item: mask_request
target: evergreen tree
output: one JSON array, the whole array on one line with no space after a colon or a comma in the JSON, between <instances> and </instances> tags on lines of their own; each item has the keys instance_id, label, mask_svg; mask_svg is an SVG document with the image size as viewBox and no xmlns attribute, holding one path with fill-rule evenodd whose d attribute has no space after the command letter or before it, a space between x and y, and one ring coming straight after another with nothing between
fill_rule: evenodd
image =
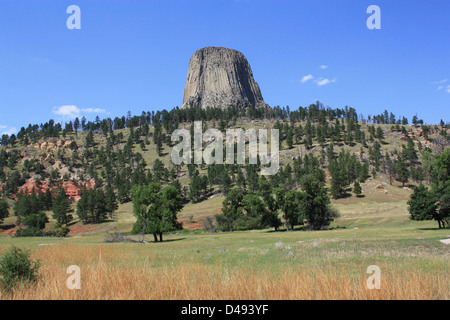
<instances>
[{"instance_id":1,"label":"evergreen tree","mask_svg":"<svg viewBox=\"0 0 450 320\"><path fill-rule=\"evenodd\" d=\"M417 152L416 152L414 143L412 139L410 138L409 137L408 142L406 148L403 144L403 157L411 163L413 163L417 161L418 159Z\"/></svg>"},{"instance_id":2,"label":"evergreen tree","mask_svg":"<svg viewBox=\"0 0 450 320\"><path fill-rule=\"evenodd\" d=\"M86 191L85 191L77 203L77 208L76 212L78 217L84 224L91 223L100 223L106 220L108 211L105 194L102 189L91 189Z\"/></svg>"},{"instance_id":3,"label":"evergreen tree","mask_svg":"<svg viewBox=\"0 0 450 320\"><path fill-rule=\"evenodd\" d=\"M162 182L164 178L165 168L163 162L158 158L156 159L155 160L153 166L153 177L155 182L160 183Z\"/></svg>"},{"instance_id":4,"label":"evergreen tree","mask_svg":"<svg viewBox=\"0 0 450 320\"><path fill-rule=\"evenodd\" d=\"M78 117L76 117L74 122L74 126L73 124L75 130L76 136L78 131L78 130L80 126L80 121Z\"/></svg>"},{"instance_id":5,"label":"evergreen tree","mask_svg":"<svg viewBox=\"0 0 450 320\"><path fill-rule=\"evenodd\" d=\"M245 192L246 190L246 180L242 170L241 167L238 167L237 171L237 175L236 182L237 186Z\"/></svg>"},{"instance_id":6,"label":"evergreen tree","mask_svg":"<svg viewBox=\"0 0 450 320\"><path fill-rule=\"evenodd\" d=\"M337 162L335 160L330 167L330 173L332 178L330 192L332 197L336 199L343 197L345 193L345 189L344 187L345 183L344 178L340 169Z\"/></svg>"},{"instance_id":7,"label":"evergreen tree","mask_svg":"<svg viewBox=\"0 0 450 320\"><path fill-rule=\"evenodd\" d=\"M42 235L42 231L45 227L46 223L50 222L49 221L48 218L46 214L42 212L39 212L35 214L30 214L26 216L23 220L23 224L27 227L26 228L25 230L20 229L16 231L16 236L40 236Z\"/></svg>"},{"instance_id":8,"label":"evergreen tree","mask_svg":"<svg viewBox=\"0 0 450 320\"><path fill-rule=\"evenodd\" d=\"M16 224L20 226L25 218L29 215L33 215L38 214L41 209L37 200L37 197L33 194L29 195L23 194L19 194L17 200L14 205L14 213L17 218L17 222Z\"/></svg>"},{"instance_id":9,"label":"evergreen tree","mask_svg":"<svg viewBox=\"0 0 450 320\"><path fill-rule=\"evenodd\" d=\"M73 218L70 212L72 212L70 201L68 199L64 189L62 188L59 193L55 199L53 203L52 209L53 213L53 218L57 220L57 223L62 226L63 225L67 225Z\"/></svg>"},{"instance_id":10,"label":"evergreen tree","mask_svg":"<svg viewBox=\"0 0 450 320\"><path fill-rule=\"evenodd\" d=\"M249 165L246 167L247 173L247 180L249 189L253 192L256 192L259 186L259 176L257 172L257 168L256 165Z\"/></svg>"},{"instance_id":11,"label":"evergreen tree","mask_svg":"<svg viewBox=\"0 0 450 320\"><path fill-rule=\"evenodd\" d=\"M362 184L363 183L369 178L369 166L368 162L364 162L364 163L361 167L359 175L359 180Z\"/></svg>"},{"instance_id":12,"label":"evergreen tree","mask_svg":"<svg viewBox=\"0 0 450 320\"><path fill-rule=\"evenodd\" d=\"M85 224L89 222L89 218L88 213L89 211L88 198L86 193L84 193L80 198L77 203L76 209L76 213L79 219Z\"/></svg>"},{"instance_id":13,"label":"evergreen tree","mask_svg":"<svg viewBox=\"0 0 450 320\"><path fill-rule=\"evenodd\" d=\"M220 188L222 192L226 195L230 192L231 184L232 186L232 181L227 171L223 165L223 169L220 174Z\"/></svg>"},{"instance_id":14,"label":"evergreen tree","mask_svg":"<svg viewBox=\"0 0 450 320\"><path fill-rule=\"evenodd\" d=\"M192 202L195 203L200 201L202 196L202 190L204 187L203 185L204 181L197 170L196 170L191 179L189 187L190 187L190 191L189 195Z\"/></svg>"},{"instance_id":15,"label":"evergreen tree","mask_svg":"<svg viewBox=\"0 0 450 320\"><path fill-rule=\"evenodd\" d=\"M106 205L106 210L108 214L112 217L113 213L118 209L118 204L116 195L113 188L111 186L107 186L106 189L105 195Z\"/></svg>"},{"instance_id":16,"label":"evergreen tree","mask_svg":"<svg viewBox=\"0 0 450 320\"><path fill-rule=\"evenodd\" d=\"M311 135L307 135L304 142L305 143L305 147L308 149L311 149L313 145L313 143Z\"/></svg>"},{"instance_id":17,"label":"evergreen tree","mask_svg":"<svg viewBox=\"0 0 450 320\"><path fill-rule=\"evenodd\" d=\"M287 135L286 141L288 146L288 149L292 149L294 141L294 137L293 130L291 129L289 129Z\"/></svg>"},{"instance_id":18,"label":"evergreen tree","mask_svg":"<svg viewBox=\"0 0 450 320\"><path fill-rule=\"evenodd\" d=\"M381 140L384 139L384 134L383 130L379 125L376 130L376 134L377 138Z\"/></svg>"},{"instance_id":19,"label":"evergreen tree","mask_svg":"<svg viewBox=\"0 0 450 320\"><path fill-rule=\"evenodd\" d=\"M432 220L436 213L436 200L432 193L424 185L420 185L415 187L414 186L414 190L410 197L410 200L407 202L408 206L408 210L410 213L410 219L418 221L427 220Z\"/></svg>"},{"instance_id":20,"label":"evergreen tree","mask_svg":"<svg viewBox=\"0 0 450 320\"><path fill-rule=\"evenodd\" d=\"M397 175L397 180L401 182L404 188L405 184L406 183L409 181L409 172L406 161L405 160L402 156L399 156L396 161L395 166L395 171Z\"/></svg>"},{"instance_id":21,"label":"evergreen tree","mask_svg":"<svg viewBox=\"0 0 450 320\"><path fill-rule=\"evenodd\" d=\"M4 219L8 217L9 215L9 205L5 198L1 198L0 201L0 223L2 223Z\"/></svg>"},{"instance_id":22,"label":"evergreen tree","mask_svg":"<svg viewBox=\"0 0 450 320\"><path fill-rule=\"evenodd\" d=\"M85 139L85 147L88 148L92 147L94 144L94 136L92 131L89 131Z\"/></svg>"},{"instance_id":23,"label":"evergreen tree","mask_svg":"<svg viewBox=\"0 0 450 320\"><path fill-rule=\"evenodd\" d=\"M353 192L358 198L362 193L362 189L360 183L357 181L355 181L353 191Z\"/></svg>"}]
</instances>

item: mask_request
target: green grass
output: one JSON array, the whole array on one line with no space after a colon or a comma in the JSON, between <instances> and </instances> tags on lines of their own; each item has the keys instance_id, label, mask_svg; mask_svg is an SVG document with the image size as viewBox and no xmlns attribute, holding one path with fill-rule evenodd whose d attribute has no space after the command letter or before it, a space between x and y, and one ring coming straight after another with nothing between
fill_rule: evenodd
<instances>
[{"instance_id":1,"label":"green grass","mask_svg":"<svg viewBox=\"0 0 450 320\"><path fill-rule=\"evenodd\" d=\"M156 264L161 266L172 263L179 264L191 262L225 265L231 268L261 268L275 271L285 265L301 268L340 266L355 272L364 266L377 263L392 265L397 269L421 269L432 272L448 272L450 253L448 246L438 241L450 236L450 230L439 230L433 221L418 222L409 220L405 200L386 202L379 202L368 196L360 201L346 199L334 202L342 215L332 223L330 230L318 231L304 231L276 232L269 230L221 233L193 232L186 230L165 235L165 243L124 243L104 244L105 248L121 246L137 262L151 255ZM71 244L95 246L104 243L106 232L121 230L137 240L138 236L129 234L135 219L132 214L132 207L129 203L120 206L116 214L117 220L92 226L88 234L70 236L64 239L48 238L13 238L4 235L0 236L0 244L1 250L13 244L36 250L43 244L52 244L56 245ZM187 221L192 214L194 221L200 221L206 217L218 213L223 197L217 197L197 204L187 204L180 216L180 220ZM282 242L282 248L275 248L277 242ZM9 217L5 223L11 223L13 218ZM146 236L146 240L151 241L153 236Z\"/></svg>"},{"instance_id":2,"label":"green grass","mask_svg":"<svg viewBox=\"0 0 450 320\"><path fill-rule=\"evenodd\" d=\"M266 230L219 233L208 233L201 230L193 232L187 230L165 234L163 243L153 243L151 234L144 237L149 243L105 243L104 239L107 232L120 230L132 239L140 239L139 236L128 234L135 220L132 214L132 207L130 203L120 206L116 214L117 221L94 225L88 234L70 236L62 239L54 238L13 238L4 235L0 236L0 255L13 245L30 250L34 257L45 256L51 246L62 248L58 252L65 252L63 257L58 256L61 265L82 264L80 253L91 261L98 261L98 253L101 244L105 263L112 270L133 270L137 268L146 268L164 274L170 270L182 270L186 267L199 266L221 270L221 276L241 274L253 275L258 274L276 278L285 272L305 272L316 278L323 274L345 275L353 279L367 277L366 268L371 265L380 266L382 274L396 279L414 272L415 276L423 275L449 279L450 255L449 245L443 244L438 240L450 237L450 229L440 230L433 221L418 222L409 220L405 200L385 202L375 201L376 197L372 195L359 202L351 198L335 201L335 205L342 215L332 223L330 230L318 231L304 231L300 230L277 232ZM220 210L222 197L217 197L197 204L188 204L180 215L180 220L188 219L191 214L197 221ZM439 283L444 292L444 298L450 296L450 281Z\"/></svg>"},{"instance_id":3,"label":"green grass","mask_svg":"<svg viewBox=\"0 0 450 320\"><path fill-rule=\"evenodd\" d=\"M410 221L406 204L412 189L402 187L399 183L385 185L382 190L374 187L389 180L381 174L376 179L369 179L366 183L362 183L363 197L357 198L350 192L347 198L331 201L340 213L340 217L333 221L329 230L319 231L305 231L275 232L271 230L265 230L225 233L208 233L203 230L175 232L165 235L163 243L104 243L106 232L119 231L136 240L140 237L130 234L135 218L132 212L132 203L122 204L116 212L116 220L89 226L87 232L75 234L63 239L51 238L15 238L0 232L0 255L13 245L28 249L36 253L50 245L65 247L70 245L90 249L96 253L101 243L105 254L111 249L121 251L122 257L108 263L119 266L132 264L143 265L150 263L153 268L166 268L173 265L181 266L189 263L218 266L224 270L232 269L245 271L260 270L271 273L278 273L286 268L302 270L342 270L353 275L364 274L368 266L373 264L383 266L383 272L393 273L400 271L423 271L430 274L449 275L450 255L449 245L443 244L438 240L450 237L450 229L440 230L434 221ZM220 213L224 197L220 195L198 203L188 203L178 217L180 221L189 221L192 215L194 221L202 223L208 218ZM142 153L149 169L157 157L155 146L152 142ZM296 145L290 150L280 150L280 159L289 163L291 156L297 153L297 146L304 155L304 145ZM383 145L383 150L393 150L394 133L385 132L387 145ZM162 161L170 169L170 148L164 146ZM17 219L12 215L4 220L3 226L12 225ZM79 132L76 140L79 145L84 144L84 133ZM358 154L360 145L354 147L342 145ZM86 227L76 220L71 227L81 228ZM67 264L77 263L70 259L71 255L67 251ZM316 145L310 152L320 152L320 147ZM128 133L125 129L123 142L127 140ZM47 213L51 221L50 225L54 223L50 212ZM182 178L182 184L188 184L187 178ZM247 125L238 123L236 127L242 126L247 129ZM281 242L283 247L277 249L276 244ZM147 235L146 240L151 241L154 237ZM141 148L137 145L135 149L141 153ZM397 147L401 147L401 143L397 142Z\"/></svg>"}]
</instances>

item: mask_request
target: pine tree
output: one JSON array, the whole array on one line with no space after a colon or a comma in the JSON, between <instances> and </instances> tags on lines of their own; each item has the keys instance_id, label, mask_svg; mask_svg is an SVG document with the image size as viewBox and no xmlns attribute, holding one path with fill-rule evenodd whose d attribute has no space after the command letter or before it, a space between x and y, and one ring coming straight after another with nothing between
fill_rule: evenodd
<instances>
[{"instance_id":1,"label":"pine tree","mask_svg":"<svg viewBox=\"0 0 450 320\"><path fill-rule=\"evenodd\" d=\"M76 213L79 219L85 224L89 222L89 217L88 213L89 209L88 204L88 199L86 194L83 194L77 202Z\"/></svg>"},{"instance_id":2,"label":"pine tree","mask_svg":"<svg viewBox=\"0 0 450 320\"><path fill-rule=\"evenodd\" d=\"M70 201L68 199L64 189L62 188L59 193L55 199L53 203L52 209L53 213L53 218L56 219L58 224L62 226L63 225L67 225L73 218L70 212L72 212Z\"/></svg>"},{"instance_id":3,"label":"pine tree","mask_svg":"<svg viewBox=\"0 0 450 320\"><path fill-rule=\"evenodd\" d=\"M305 146L307 149L311 149L313 145L313 143L311 135L308 135L305 139L304 141L305 145Z\"/></svg>"},{"instance_id":4,"label":"pine tree","mask_svg":"<svg viewBox=\"0 0 450 320\"><path fill-rule=\"evenodd\" d=\"M361 169L359 175L359 182L365 182L369 177L369 166L368 162L364 162L364 163L361 167Z\"/></svg>"},{"instance_id":5,"label":"pine tree","mask_svg":"<svg viewBox=\"0 0 450 320\"><path fill-rule=\"evenodd\" d=\"M190 187L189 195L192 202L195 203L199 201L200 201L202 194L202 180L200 176L198 171L196 170L194 174L192 175L189 187Z\"/></svg>"},{"instance_id":6,"label":"pine tree","mask_svg":"<svg viewBox=\"0 0 450 320\"><path fill-rule=\"evenodd\" d=\"M220 178L220 188L222 192L226 195L230 192L231 184L232 186L232 181L227 171L223 165L223 169L219 176Z\"/></svg>"},{"instance_id":7,"label":"pine tree","mask_svg":"<svg viewBox=\"0 0 450 320\"><path fill-rule=\"evenodd\" d=\"M238 167L237 171L237 175L236 182L237 186L245 192L246 188L246 180L242 170L241 167Z\"/></svg>"},{"instance_id":8,"label":"pine tree","mask_svg":"<svg viewBox=\"0 0 450 320\"><path fill-rule=\"evenodd\" d=\"M1 198L0 201L0 223L2 223L4 219L8 217L9 215L9 205L6 200L7 199Z\"/></svg>"},{"instance_id":9,"label":"pine tree","mask_svg":"<svg viewBox=\"0 0 450 320\"><path fill-rule=\"evenodd\" d=\"M362 193L362 189L360 183L357 181L355 181L353 191L353 192L358 198Z\"/></svg>"},{"instance_id":10,"label":"pine tree","mask_svg":"<svg viewBox=\"0 0 450 320\"><path fill-rule=\"evenodd\" d=\"M384 139L384 134L383 129L379 126L378 125L376 132L376 134L377 138L381 140Z\"/></svg>"},{"instance_id":11,"label":"pine tree","mask_svg":"<svg viewBox=\"0 0 450 320\"><path fill-rule=\"evenodd\" d=\"M286 140L288 147L288 149L292 149L294 141L293 136L294 136L292 130L293 129L289 129L287 134L287 138Z\"/></svg>"},{"instance_id":12,"label":"pine tree","mask_svg":"<svg viewBox=\"0 0 450 320\"><path fill-rule=\"evenodd\" d=\"M165 169L163 162L158 158L156 159L155 160L153 166L153 177L155 182L160 183L161 183L164 177L164 173Z\"/></svg>"},{"instance_id":13,"label":"pine tree","mask_svg":"<svg viewBox=\"0 0 450 320\"><path fill-rule=\"evenodd\" d=\"M416 162L418 159L417 153L415 149L415 145L412 139L410 138L409 137L408 142L406 148L403 144L403 157L411 163L412 163Z\"/></svg>"},{"instance_id":14,"label":"pine tree","mask_svg":"<svg viewBox=\"0 0 450 320\"><path fill-rule=\"evenodd\" d=\"M397 175L397 180L401 182L404 188L405 184L406 183L409 181L409 172L406 161L405 160L402 156L399 156L396 162L395 167L395 171Z\"/></svg>"},{"instance_id":15,"label":"pine tree","mask_svg":"<svg viewBox=\"0 0 450 320\"><path fill-rule=\"evenodd\" d=\"M410 199L407 203L408 205L408 210L410 213L410 218L417 221L428 220L432 219L436 212L436 208L435 204L436 200L432 193L424 185L420 185L415 187L414 186L414 190L410 197Z\"/></svg>"},{"instance_id":16,"label":"pine tree","mask_svg":"<svg viewBox=\"0 0 450 320\"><path fill-rule=\"evenodd\" d=\"M105 194L106 206L107 213L112 217L114 211L118 209L118 204L116 195L113 188L110 186L108 186L107 185Z\"/></svg>"},{"instance_id":17,"label":"pine tree","mask_svg":"<svg viewBox=\"0 0 450 320\"><path fill-rule=\"evenodd\" d=\"M249 189L253 192L256 192L259 186L259 174L258 176L256 165L249 165L246 167L247 173L247 177L248 185Z\"/></svg>"},{"instance_id":18,"label":"pine tree","mask_svg":"<svg viewBox=\"0 0 450 320\"><path fill-rule=\"evenodd\" d=\"M335 160L330 166L329 170L332 178L330 192L332 197L336 199L343 197L345 193L345 187L344 189L345 184L344 177L340 167L338 163L339 162Z\"/></svg>"},{"instance_id":19,"label":"pine tree","mask_svg":"<svg viewBox=\"0 0 450 320\"><path fill-rule=\"evenodd\" d=\"M84 224L89 223L100 223L106 220L108 211L105 194L102 189L92 189L84 192L80 199L78 200L76 213L80 220L82 220Z\"/></svg>"}]
</instances>

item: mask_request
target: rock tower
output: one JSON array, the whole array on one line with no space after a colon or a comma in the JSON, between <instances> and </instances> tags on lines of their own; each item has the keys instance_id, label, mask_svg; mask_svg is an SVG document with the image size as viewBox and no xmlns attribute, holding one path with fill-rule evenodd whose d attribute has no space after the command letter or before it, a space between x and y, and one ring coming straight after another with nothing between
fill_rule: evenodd
<instances>
[{"instance_id":1,"label":"rock tower","mask_svg":"<svg viewBox=\"0 0 450 320\"><path fill-rule=\"evenodd\" d=\"M240 52L232 49L221 47L207 47L198 50L194 53L190 60L183 98L182 108L196 106L204 108L209 107L215 107L226 108L230 106L238 108L260 107L265 105L258 85L255 81L249 64L244 55Z\"/></svg>"}]
</instances>

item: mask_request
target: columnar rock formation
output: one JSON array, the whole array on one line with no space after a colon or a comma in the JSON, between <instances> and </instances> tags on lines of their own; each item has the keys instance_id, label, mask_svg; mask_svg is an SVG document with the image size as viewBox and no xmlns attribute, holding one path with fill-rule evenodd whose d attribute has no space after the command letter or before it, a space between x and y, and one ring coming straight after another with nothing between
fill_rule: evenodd
<instances>
[{"instance_id":1,"label":"columnar rock formation","mask_svg":"<svg viewBox=\"0 0 450 320\"><path fill-rule=\"evenodd\" d=\"M239 108L256 107L260 107L265 105L258 85L253 78L253 75L249 63L243 54L235 50L221 47L207 47L198 50L191 56L185 87L182 107L198 106L203 108L210 107L215 107L226 108L230 106Z\"/></svg>"}]
</instances>

